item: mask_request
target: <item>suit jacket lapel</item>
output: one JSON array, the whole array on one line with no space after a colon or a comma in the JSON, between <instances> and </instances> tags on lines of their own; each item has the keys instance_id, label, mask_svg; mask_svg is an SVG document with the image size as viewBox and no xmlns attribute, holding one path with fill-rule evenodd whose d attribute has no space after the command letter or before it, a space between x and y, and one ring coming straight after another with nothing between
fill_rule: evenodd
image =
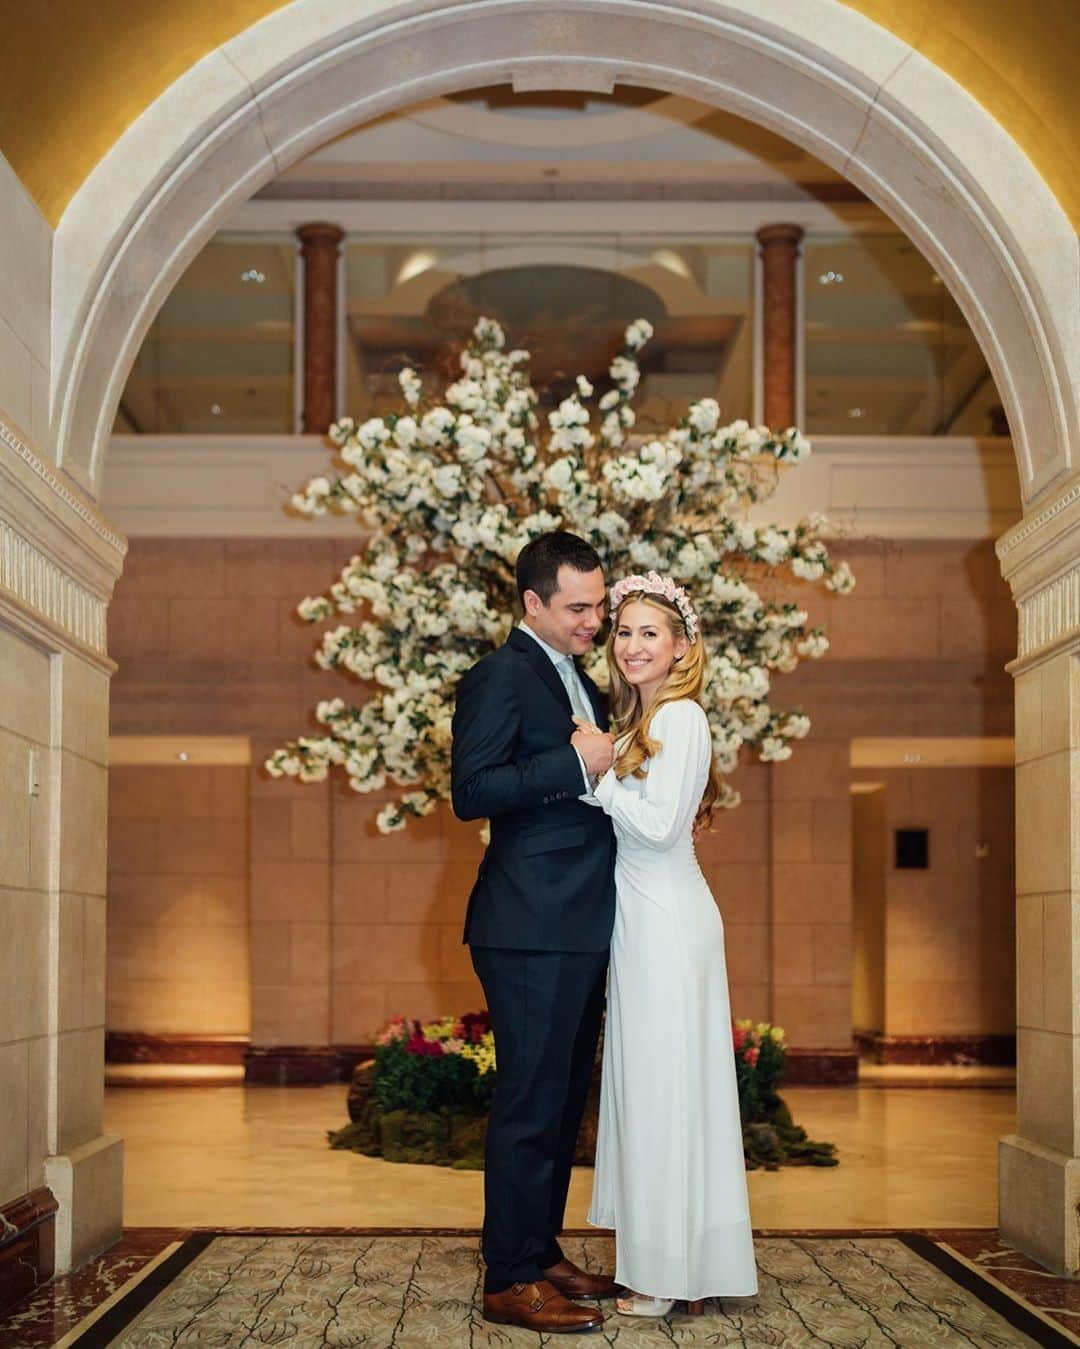
<instances>
[{"instance_id":1,"label":"suit jacket lapel","mask_svg":"<svg viewBox=\"0 0 1080 1349\"><path fill-rule=\"evenodd\" d=\"M548 688L565 712L568 718L572 716L572 709L567 691L559 675L547 654L534 639L515 627L506 641L526 659Z\"/></svg>"}]
</instances>

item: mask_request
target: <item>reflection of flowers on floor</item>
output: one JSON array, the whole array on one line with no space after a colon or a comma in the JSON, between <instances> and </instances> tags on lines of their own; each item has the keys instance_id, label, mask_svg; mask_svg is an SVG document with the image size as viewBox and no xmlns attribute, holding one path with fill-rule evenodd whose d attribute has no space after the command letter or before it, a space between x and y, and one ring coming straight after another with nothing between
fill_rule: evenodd
<instances>
[{"instance_id":1,"label":"reflection of flowers on floor","mask_svg":"<svg viewBox=\"0 0 1080 1349\"><path fill-rule=\"evenodd\" d=\"M331 1146L397 1161L447 1165L460 1169L482 1169L487 1117L496 1080L495 1040L486 1010L424 1022L397 1016L377 1035L373 1060L355 1068L349 1095L350 1124L329 1134ZM836 1166L835 1145L812 1141L794 1121L777 1091L783 1075L787 1050L783 1028L741 1019L731 1027L747 1168L776 1169L780 1164ZM576 1157L577 1163L592 1163L599 1096L599 1059Z\"/></svg>"}]
</instances>

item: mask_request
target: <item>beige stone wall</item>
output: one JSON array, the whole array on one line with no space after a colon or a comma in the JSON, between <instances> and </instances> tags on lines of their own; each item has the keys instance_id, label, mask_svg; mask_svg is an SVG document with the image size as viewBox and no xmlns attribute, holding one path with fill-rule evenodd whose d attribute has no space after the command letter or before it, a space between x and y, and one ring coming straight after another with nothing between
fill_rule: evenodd
<instances>
[{"instance_id":1,"label":"beige stone wall","mask_svg":"<svg viewBox=\"0 0 1080 1349\"><path fill-rule=\"evenodd\" d=\"M259 1045L360 1044L392 1013L428 1015L478 1006L481 995L460 937L465 902L481 851L475 829L443 812L389 839L378 835L373 820L384 798L355 796L341 781L315 786L266 779L257 766L283 739L315 730L310 710L320 697L364 695L346 676L321 672L308 663L317 633L292 616L298 598L322 591L352 548L342 540L135 540L110 612L110 647L120 667L113 681L113 732L129 734L226 734L251 736L253 765L249 784L252 1037ZM852 982L850 740L857 736L1010 734L1013 689L1002 667L1015 646L1015 613L988 543L841 544L834 550L849 557L859 579L855 595L840 600L796 584L786 590L827 628L833 647L826 659L779 681L778 703L803 706L815 721L812 735L786 764L745 766L738 775L745 802L700 845L702 860L725 921L735 1014L778 1020L800 1046L841 1047L850 1043ZM137 971L139 924L128 907L126 961ZM994 855L1008 872L1012 833L995 841ZM947 1033L926 1022L925 1033Z\"/></svg>"},{"instance_id":2,"label":"beige stone wall","mask_svg":"<svg viewBox=\"0 0 1080 1349\"><path fill-rule=\"evenodd\" d=\"M883 783L884 810L878 823L884 836L866 841L881 864L885 898L884 963L884 1017L881 1024L858 1027L897 1036L1011 1034L1015 1027L1015 945L1013 775L1009 768L915 768L857 773ZM930 832L927 870L896 869L893 832L901 828L928 828Z\"/></svg>"},{"instance_id":3,"label":"beige stone wall","mask_svg":"<svg viewBox=\"0 0 1080 1349\"><path fill-rule=\"evenodd\" d=\"M853 973L852 1006L853 1024L856 1030L884 1029L885 1022L885 969L887 838L884 785L879 784L873 790L852 794L852 931Z\"/></svg>"},{"instance_id":4,"label":"beige stone wall","mask_svg":"<svg viewBox=\"0 0 1080 1349\"><path fill-rule=\"evenodd\" d=\"M107 1017L109 1030L121 1031L247 1034L250 1027L248 872L248 770L241 766L178 764L172 765L113 765L109 778L109 859L108 880Z\"/></svg>"},{"instance_id":5,"label":"beige stone wall","mask_svg":"<svg viewBox=\"0 0 1080 1349\"><path fill-rule=\"evenodd\" d=\"M741 767L734 781L744 800L736 811L717 813L712 832L699 838L697 851L703 869L723 918L730 993L734 1016L765 1020L770 1016L770 966L772 909L769 855L771 768L756 762Z\"/></svg>"},{"instance_id":6,"label":"beige stone wall","mask_svg":"<svg viewBox=\"0 0 1080 1349\"><path fill-rule=\"evenodd\" d=\"M797 1045L844 1046L850 1042L852 1020L851 825L849 791L849 743L824 739L804 742L789 761L774 767L771 823L773 927L772 977L773 1019L784 1027Z\"/></svg>"},{"instance_id":7,"label":"beige stone wall","mask_svg":"<svg viewBox=\"0 0 1080 1349\"><path fill-rule=\"evenodd\" d=\"M4 821L0 836L0 1137L7 1141L0 1155L0 1206L44 1182L44 1157L48 1153L47 1118L39 1108L46 1092L48 1072L49 993L49 823L50 805L49 746L51 738L50 658L0 625L0 666L4 674L5 697L0 702L0 795L4 804ZM29 753L37 754L42 778L41 795L27 796ZM81 970L77 981L79 1003L82 998Z\"/></svg>"},{"instance_id":8,"label":"beige stone wall","mask_svg":"<svg viewBox=\"0 0 1080 1349\"><path fill-rule=\"evenodd\" d=\"M462 938L465 906L483 850L477 823L459 823L448 810L438 812L400 834L379 836L373 822L380 803L358 797L345 786L336 783L333 793L334 859L333 902L333 1039L339 1043L363 1043L370 1027L397 1013L427 1017L479 1009L485 1004Z\"/></svg>"}]
</instances>

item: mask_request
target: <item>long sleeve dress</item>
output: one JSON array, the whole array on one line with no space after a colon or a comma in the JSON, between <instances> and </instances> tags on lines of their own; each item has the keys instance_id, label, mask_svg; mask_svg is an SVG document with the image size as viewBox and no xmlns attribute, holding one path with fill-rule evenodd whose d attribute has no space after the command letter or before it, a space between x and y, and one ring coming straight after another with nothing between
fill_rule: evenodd
<instances>
[{"instance_id":1,"label":"long sleeve dress","mask_svg":"<svg viewBox=\"0 0 1080 1349\"><path fill-rule=\"evenodd\" d=\"M697 702L682 700L663 706L652 722L651 735L662 747L648 763L645 779L604 774L594 796L613 821L617 840L615 924L612 943L594 1190L587 1221L616 1230L617 1281L640 1293L663 1298L754 1295L757 1286L735 1074L722 918L695 856L691 829L707 780L712 748L707 716Z\"/></svg>"}]
</instances>

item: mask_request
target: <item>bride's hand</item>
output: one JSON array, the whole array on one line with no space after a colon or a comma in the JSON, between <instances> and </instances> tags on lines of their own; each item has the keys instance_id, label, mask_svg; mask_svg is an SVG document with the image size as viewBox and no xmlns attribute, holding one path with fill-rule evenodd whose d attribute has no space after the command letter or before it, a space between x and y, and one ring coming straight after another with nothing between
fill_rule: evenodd
<instances>
[{"instance_id":1,"label":"bride's hand","mask_svg":"<svg viewBox=\"0 0 1080 1349\"><path fill-rule=\"evenodd\" d=\"M573 715L572 720L575 726L579 731L590 734L605 734L594 724L577 715Z\"/></svg>"}]
</instances>

